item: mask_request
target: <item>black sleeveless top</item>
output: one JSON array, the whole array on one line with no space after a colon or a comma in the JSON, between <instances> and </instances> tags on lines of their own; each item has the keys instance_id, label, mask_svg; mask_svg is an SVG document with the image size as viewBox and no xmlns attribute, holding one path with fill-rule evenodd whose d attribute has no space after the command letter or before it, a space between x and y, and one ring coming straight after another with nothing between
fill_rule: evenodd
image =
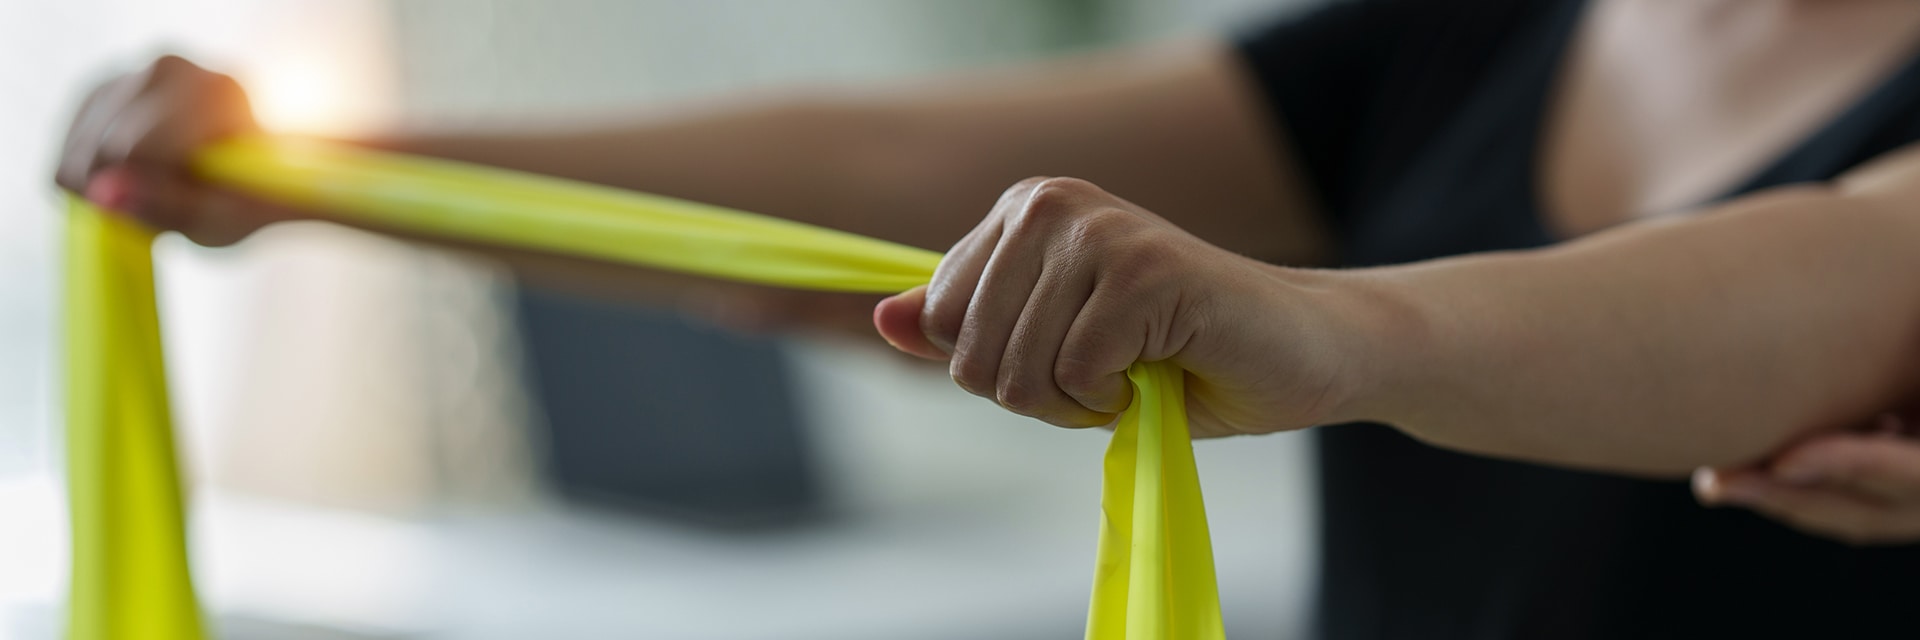
<instances>
[{"instance_id":1,"label":"black sleeveless top","mask_svg":"<svg viewBox=\"0 0 1920 640\"><path fill-rule=\"evenodd\" d=\"M1316 629L1323 638L1920 638L1920 547L1860 549L1805 535L1743 510L1700 508L1685 483L1635 480L1481 458L1434 449L1379 425L1343 425L1320 429L1323 528ZM1537 247L1555 240L1542 222L1534 173L1542 116L1559 63L1585 3L1566 0L1374 0L1338 3L1250 34L1238 45L1330 219L1344 265L1391 264L1480 251ZM1920 137L1920 60L1915 60L1858 103L1725 198L1774 185L1828 178Z\"/></svg>"}]
</instances>

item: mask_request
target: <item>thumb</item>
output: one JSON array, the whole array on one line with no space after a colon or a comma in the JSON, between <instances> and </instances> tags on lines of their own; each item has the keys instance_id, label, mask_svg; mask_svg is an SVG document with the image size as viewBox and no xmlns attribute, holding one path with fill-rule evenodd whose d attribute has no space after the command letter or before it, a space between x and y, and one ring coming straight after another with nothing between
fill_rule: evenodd
<instances>
[{"instance_id":1,"label":"thumb","mask_svg":"<svg viewBox=\"0 0 1920 640\"><path fill-rule=\"evenodd\" d=\"M191 179L173 172L126 164L106 168L89 184L88 196L97 201L103 199L112 200L108 206L121 210L158 229L179 231L197 243L208 246L225 246L236 242L269 223L301 217L291 209L263 202Z\"/></svg>"},{"instance_id":2,"label":"thumb","mask_svg":"<svg viewBox=\"0 0 1920 640\"><path fill-rule=\"evenodd\" d=\"M881 301L874 307L873 322L880 335L891 345L906 353L924 358L943 361L949 359L950 355L940 350L929 341L921 327L921 318L926 299L926 286L922 285Z\"/></svg>"}]
</instances>

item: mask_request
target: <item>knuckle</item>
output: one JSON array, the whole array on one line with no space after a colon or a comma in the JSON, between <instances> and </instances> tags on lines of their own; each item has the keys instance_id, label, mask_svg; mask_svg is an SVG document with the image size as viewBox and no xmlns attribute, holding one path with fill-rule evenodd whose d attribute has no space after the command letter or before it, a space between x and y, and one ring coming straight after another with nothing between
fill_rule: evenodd
<instances>
[{"instance_id":1,"label":"knuckle","mask_svg":"<svg viewBox=\"0 0 1920 640\"><path fill-rule=\"evenodd\" d=\"M226 108L238 108L246 105L246 93L242 84L231 76L219 73L205 72L198 81L197 89L202 96L216 106Z\"/></svg>"},{"instance_id":2,"label":"knuckle","mask_svg":"<svg viewBox=\"0 0 1920 640\"><path fill-rule=\"evenodd\" d=\"M1032 416L1041 412L1048 400L1047 394L1031 381L1015 378L1006 381L999 385L996 391L996 401L1004 407L1017 413Z\"/></svg>"},{"instance_id":3,"label":"knuckle","mask_svg":"<svg viewBox=\"0 0 1920 640\"><path fill-rule=\"evenodd\" d=\"M1002 199L1009 199L1019 197L1029 192L1041 184L1053 179L1051 176L1032 176L1016 182L1003 192Z\"/></svg>"},{"instance_id":4,"label":"knuckle","mask_svg":"<svg viewBox=\"0 0 1920 640\"><path fill-rule=\"evenodd\" d=\"M200 71L199 67L181 56L169 54L157 57L153 62L149 64L145 72L146 79L151 82L163 82L178 76L189 74L195 71Z\"/></svg>"},{"instance_id":5,"label":"knuckle","mask_svg":"<svg viewBox=\"0 0 1920 640\"><path fill-rule=\"evenodd\" d=\"M1067 236L1075 246L1105 247L1121 243L1135 227L1132 215L1114 208L1102 207L1085 212L1075 217L1067 226Z\"/></svg>"},{"instance_id":6,"label":"knuckle","mask_svg":"<svg viewBox=\"0 0 1920 640\"><path fill-rule=\"evenodd\" d=\"M131 76L129 80L135 83L141 93L186 90L194 92L225 92L229 83L237 92L239 84L229 76L207 70L178 55L165 55L156 59L143 70Z\"/></svg>"},{"instance_id":7,"label":"knuckle","mask_svg":"<svg viewBox=\"0 0 1920 640\"><path fill-rule=\"evenodd\" d=\"M996 213L1004 212L1010 215L1017 215L1019 211L1023 209L1032 192L1039 186L1052 178L1044 176L1036 176L1020 180L1012 184L1002 192L996 202L994 209Z\"/></svg>"},{"instance_id":8,"label":"knuckle","mask_svg":"<svg viewBox=\"0 0 1920 640\"><path fill-rule=\"evenodd\" d=\"M1085 200L1088 196L1098 192L1098 188L1084 180L1067 177L1052 177L1034 183L1028 196L1028 209L1067 209Z\"/></svg>"},{"instance_id":9,"label":"knuckle","mask_svg":"<svg viewBox=\"0 0 1920 640\"><path fill-rule=\"evenodd\" d=\"M1055 382L1061 389L1071 395L1082 396L1090 393L1096 389L1102 375L1096 372L1091 363L1082 356L1065 354L1064 349L1062 355L1056 361L1053 373Z\"/></svg>"},{"instance_id":10,"label":"knuckle","mask_svg":"<svg viewBox=\"0 0 1920 640\"><path fill-rule=\"evenodd\" d=\"M1035 226L1049 226L1055 222L1072 220L1088 209L1085 205L1100 189L1086 181L1074 178L1051 177L1047 178L1030 178L1016 185L1016 190L1009 193L1021 197L1009 211L1014 230L1030 229Z\"/></svg>"},{"instance_id":11,"label":"knuckle","mask_svg":"<svg viewBox=\"0 0 1920 640\"><path fill-rule=\"evenodd\" d=\"M176 56L162 56L151 63L141 71L130 78L142 89L151 89L162 86L173 79L179 72Z\"/></svg>"},{"instance_id":12,"label":"knuckle","mask_svg":"<svg viewBox=\"0 0 1920 640\"><path fill-rule=\"evenodd\" d=\"M950 375L957 385L972 394L998 400L993 381L994 374L984 360L964 350L955 354L950 365Z\"/></svg>"}]
</instances>

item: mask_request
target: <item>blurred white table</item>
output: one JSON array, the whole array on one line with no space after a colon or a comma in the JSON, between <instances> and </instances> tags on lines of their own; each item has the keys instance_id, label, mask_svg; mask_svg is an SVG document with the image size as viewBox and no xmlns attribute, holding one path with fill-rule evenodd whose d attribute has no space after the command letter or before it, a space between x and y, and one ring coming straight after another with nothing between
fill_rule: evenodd
<instances>
[{"instance_id":1,"label":"blurred white table","mask_svg":"<svg viewBox=\"0 0 1920 640\"><path fill-rule=\"evenodd\" d=\"M1080 636L1090 588L1098 523L1098 471L1104 436L1036 426L969 397L956 399L950 382L848 350L803 352L795 362L838 515L803 527L732 533L555 504L514 511L454 511L397 520L204 490L194 494L195 567L208 607L228 622L229 638L422 638L493 639L658 638L676 640L1054 639ZM1298 638L1313 570L1310 465L1302 433L1196 443L1230 638ZM65 516L56 485L32 478L0 481L0 640L50 640L65 567Z\"/></svg>"},{"instance_id":2,"label":"blurred white table","mask_svg":"<svg viewBox=\"0 0 1920 640\"><path fill-rule=\"evenodd\" d=\"M1097 516L1094 493L1036 491L1027 499L997 503L933 504L847 517L791 530L723 533L590 510L555 507L527 512L451 515L419 520L393 520L218 494L202 494L196 501L196 562L209 606L221 615L339 629L368 636L490 639L619 637L694 639L1067 638L1079 634L1089 585ZM1308 573L1302 528L1286 519L1302 505L1270 504L1254 512L1241 490L1210 474L1210 507L1228 625L1236 638L1295 636ZM16 483L0 488L0 511L9 523L0 535L0 609L7 640L55 638L41 619L56 602L65 565L64 518L55 489L45 483ZM235 628L232 636L264 637ZM1283 487L1266 497L1290 495Z\"/></svg>"}]
</instances>

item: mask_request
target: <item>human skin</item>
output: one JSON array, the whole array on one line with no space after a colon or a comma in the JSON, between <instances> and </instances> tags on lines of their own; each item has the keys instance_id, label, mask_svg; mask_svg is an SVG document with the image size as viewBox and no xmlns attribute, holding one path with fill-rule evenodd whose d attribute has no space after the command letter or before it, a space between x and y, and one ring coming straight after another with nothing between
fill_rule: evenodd
<instances>
[{"instance_id":1,"label":"human skin","mask_svg":"<svg viewBox=\"0 0 1920 640\"><path fill-rule=\"evenodd\" d=\"M1020 412L1071 427L1101 422L1125 401L1118 368L1137 359L1174 359L1190 372L1197 435L1268 432L1357 419L1384 421L1443 447L1550 463L1661 477L1712 464L1742 478L1770 476L1769 463L1899 403L1909 389L1914 291L1886 273L1909 273L1913 229L1895 203L1910 195L1911 161L1892 157L1837 182L1768 192L1658 223L1573 217L1562 229L1612 228L1556 248L1359 271L1314 271L1331 253L1299 176L1226 51L1216 43L1185 44L947 80L890 92L824 92L754 98L564 132L385 134L353 142L547 173L717 202L933 248L962 236L932 287L887 300L872 315L883 336L909 352L947 360L961 386ZM188 153L209 141L255 129L238 85L179 59L167 59L98 90L76 120L56 180L98 201L206 244L229 244L268 222L326 215L282 208L196 182L183 170ZM760 323L844 323L872 301L722 286L549 255L462 245L505 261L535 280L622 295L656 296ZM1028 175L1075 177L1021 181L995 204L983 196ZM1646 188L1660 201L1676 188ZM1587 166L1575 175L1609 175Z\"/></svg>"},{"instance_id":2,"label":"human skin","mask_svg":"<svg viewBox=\"0 0 1920 640\"><path fill-rule=\"evenodd\" d=\"M1766 464L1721 469L1703 468L1694 475L1694 490L1705 505L1747 507L1808 533L1858 545L1906 544L1920 539L1920 445L1912 411L1879 415L1867 428L1817 434L1777 454Z\"/></svg>"},{"instance_id":3,"label":"human skin","mask_svg":"<svg viewBox=\"0 0 1920 640\"><path fill-rule=\"evenodd\" d=\"M929 287L886 300L875 314L883 335L907 351L947 359L961 388L1064 427L1099 424L1125 404L1123 370L1134 360L1173 360L1189 372L1194 420L1201 435L1272 432L1349 421L1382 422L1445 448L1552 464L1655 476L1683 475L1697 467L1750 463L1811 432L1859 422L1906 397L1920 359L1920 282L1889 276L1920 268L1920 219L1903 204L1920 195L1920 155L1908 152L1858 171L1834 184L1772 191L1681 218L1625 226L1547 249L1478 255L1374 269L1334 271L1278 267L1195 244L1189 235L1082 181L1040 180L1012 190L974 233L954 246Z\"/></svg>"},{"instance_id":4,"label":"human skin","mask_svg":"<svg viewBox=\"0 0 1920 640\"><path fill-rule=\"evenodd\" d=\"M712 103L659 107L618 119L574 119L550 128L378 132L346 142L632 188L799 220L927 248L943 248L966 231L1005 186L1035 173L1073 175L1124 187L1135 200L1178 215L1175 221L1227 249L1285 264L1316 264L1329 258L1317 217L1230 52L1218 42L1186 41L994 70L949 75L887 89L801 88L740 96ZM325 212L290 210L192 180L185 169L187 156L211 140L259 130L237 82L180 58L162 57L144 69L111 78L88 96L69 132L55 180L64 188L99 198L159 228L172 229L210 247L230 244L272 222L325 216ZM651 271L496 247L452 245L506 262L519 276L547 285L605 296L678 304L746 325L865 325L873 297L825 295L699 282ZM1139 122L1181 123L1176 126L1142 127Z\"/></svg>"}]
</instances>

